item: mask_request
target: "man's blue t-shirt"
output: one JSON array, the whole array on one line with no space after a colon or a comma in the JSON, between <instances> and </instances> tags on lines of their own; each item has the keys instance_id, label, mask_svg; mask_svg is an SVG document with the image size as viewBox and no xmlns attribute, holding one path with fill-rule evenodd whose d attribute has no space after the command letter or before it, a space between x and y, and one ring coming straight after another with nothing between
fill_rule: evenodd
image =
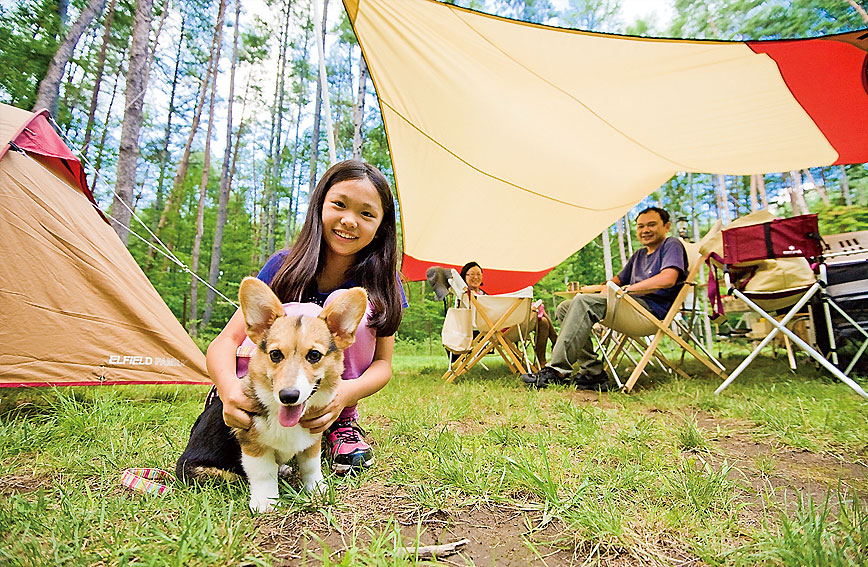
<instances>
[{"instance_id":1,"label":"man's blue t-shirt","mask_svg":"<svg viewBox=\"0 0 868 567\"><path fill-rule=\"evenodd\" d=\"M642 248L633 254L617 276L623 285L637 283L658 274L665 268L674 268L679 270L678 283L671 288L656 290L650 293L637 296L647 304L652 312L660 319L664 318L666 314L671 307L682 286L687 270L687 256L685 248L678 239L673 237L667 237L653 253L648 254L646 248Z\"/></svg>"},{"instance_id":2,"label":"man's blue t-shirt","mask_svg":"<svg viewBox=\"0 0 868 567\"><path fill-rule=\"evenodd\" d=\"M285 258L289 251L284 249L277 252L269 259L260 271L257 278L270 285L273 279L282 265ZM313 303L322 306L327 298L333 290L326 292L320 292L317 287L315 280L303 291L301 303ZM398 279L398 288L401 295L401 304L405 309L408 305L399 277ZM358 285L354 280L348 280L335 289L348 289Z\"/></svg>"}]
</instances>

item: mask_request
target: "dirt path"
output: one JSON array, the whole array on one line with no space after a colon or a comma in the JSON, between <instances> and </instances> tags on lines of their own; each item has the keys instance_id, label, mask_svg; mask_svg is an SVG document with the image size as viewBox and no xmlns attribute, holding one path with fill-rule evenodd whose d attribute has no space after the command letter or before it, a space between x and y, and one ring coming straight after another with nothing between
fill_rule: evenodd
<instances>
[{"instance_id":1,"label":"dirt path","mask_svg":"<svg viewBox=\"0 0 868 567\"><path fill-rule=\"evenodd\" d=\"M729 478L746 487L753 496L752 500L755 505L765 508L765 496L770 497L772 501L791 510L797 506L800 495L811 497L815 503L822 504L828 498L831 505L836 503L838 490L845 492L854 491L862 497L868 495L868 467L860 463L852 456L817 453L773 444L758 438L752 432L750 424L734 420L720 419L700 412L696 417L697 426L703 430L703 437L709 440L710 451L708 457L712 465L719 467L726 461L733 468Z\"/></svg>"}]
</instances>

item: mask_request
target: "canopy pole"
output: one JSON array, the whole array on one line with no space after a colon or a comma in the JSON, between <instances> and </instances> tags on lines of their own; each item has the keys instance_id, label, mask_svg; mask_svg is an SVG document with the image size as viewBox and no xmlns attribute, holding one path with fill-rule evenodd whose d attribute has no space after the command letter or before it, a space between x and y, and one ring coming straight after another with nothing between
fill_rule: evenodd
<instances>
[{"instance_id":1,"label":"canopy pole","mask_svg":"<svg viewBox=\"0 0 868 567\"><path fill-rule=\"evenodd\" d=\"M334 165L337 161L334 136L331 115L329 93L325 62L323 33L321 19L320 0L312 0L314 11L314 26L319 62L319 73L326 125L326 129L329 152L329 157L330 165Z\"/></svg>"}]
</instances>

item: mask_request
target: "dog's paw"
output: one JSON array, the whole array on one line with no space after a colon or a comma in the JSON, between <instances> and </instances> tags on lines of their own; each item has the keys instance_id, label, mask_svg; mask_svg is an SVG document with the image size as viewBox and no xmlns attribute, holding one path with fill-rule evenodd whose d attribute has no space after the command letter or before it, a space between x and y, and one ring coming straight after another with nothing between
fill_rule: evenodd
<instances>
[{"instance_id":1,"label":"dog's paw","mask_svg":"<svg viewBox=\"0 0 868 567\"><path fill-rule=\"evenodd\" d=\"M312 495L319 495L321 496L327 494L328 489L328 485L324 478L321 476L317 479L311 479L307 480L304 484L304 490L308 493Z\"/></svg>"},{"instance_id":2,"label":"dog's paw","mask_svg":"<svg viewBox=\"0 0 868 567\"><path fill-rule=\"evenodd\" d=\"M278 478L289 478L292 474L293 468L288 465L284 464L279 466L278 473Z\"/></svg>"},{"instance_id":3,"label":"dog's paw","mask_svg":"<svg viewBox=\"0 0 868 567\"><path fill-rule=\"evenodd\" d=\"M267 513L275 510L275 504L276 500L271 498L263 498L251 497L249 505L252 512L257 513Z\"/></svg>"}]
</instances>

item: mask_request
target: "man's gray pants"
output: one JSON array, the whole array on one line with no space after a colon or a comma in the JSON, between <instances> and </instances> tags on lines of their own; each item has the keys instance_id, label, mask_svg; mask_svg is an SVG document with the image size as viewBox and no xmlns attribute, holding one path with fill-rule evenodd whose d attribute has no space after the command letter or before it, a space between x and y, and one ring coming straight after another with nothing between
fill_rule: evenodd
<instances>
[{"instance_id":1,"label":"man's gray pants","mask_svg":"<svg viewBox=\"0 0 868 567\"><path fill-rule=\"evenodd\" d=\"M548 365L565 375L573 373L573 368L576 364L580 373L591 375L600 374L604 369L602 364L592 349L590 337L594 323L601 321L605 317L607 303L606 294L578 294L571 300L564 301L557 306L555 316L561 323L561 328Z\"/></svg>"},{"instance_id":2,"label":"man's gray pants","mask_svg":"<svg viewBox=\"0 0 868 567\"><path fill-rule=\"evenodd\" d=\"M557 306L555 316L561 323L561 328L548 365L564 374L572 374L574 367L583 375L597 375L604 372L604 366L593 350L590 336L594 324L604 319L606 313L607 295L603 294L578 294L571 300L564 301ZM647 304L640 299L633 297L641 304L647 308Z\"/></svg>"}]
</instances>

